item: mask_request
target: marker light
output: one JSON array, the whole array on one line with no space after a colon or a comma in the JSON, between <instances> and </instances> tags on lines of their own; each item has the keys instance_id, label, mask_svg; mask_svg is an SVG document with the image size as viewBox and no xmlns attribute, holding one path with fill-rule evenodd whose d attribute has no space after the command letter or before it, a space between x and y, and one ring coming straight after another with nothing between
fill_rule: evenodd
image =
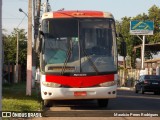
<instances>
[{"instance_id":1,"label":"marker light","mask_svg":"<svg viewBox=\"0 0 160 120\"><path fill-rule=\"evenodd\" d=\"M43 80L42 84L47 87L52 87L56 88L60 87L60 84L55 83L51 82L44 82Z\"/></svg>"}]
</instances>

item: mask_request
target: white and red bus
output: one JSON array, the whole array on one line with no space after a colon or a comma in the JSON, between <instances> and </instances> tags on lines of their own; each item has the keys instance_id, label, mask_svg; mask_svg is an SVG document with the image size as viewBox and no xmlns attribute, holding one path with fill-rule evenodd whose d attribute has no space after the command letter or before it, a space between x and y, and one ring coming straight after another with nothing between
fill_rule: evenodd
<instances>
[{"instance_id":1,"label":"white and red bus","mask_svg":"<svg viewBox=\"0 0 160 120\"><path fill-rule=\"evenodd\" d=\"M85 99L94 99L98 100L98 105L105 108L108 104L108 100L112 98L116 98L116 94L117 84L116 85L117 77L117 51L116 38L115 21L113 16L111 13L98 11L57 11L55 12L48 12L43 14L42 17L40 32L41 33L40 38L40 78L41 96L44 101L44 105L47 105L49 100L62 100Z\"/></svg>"}]
</instances>

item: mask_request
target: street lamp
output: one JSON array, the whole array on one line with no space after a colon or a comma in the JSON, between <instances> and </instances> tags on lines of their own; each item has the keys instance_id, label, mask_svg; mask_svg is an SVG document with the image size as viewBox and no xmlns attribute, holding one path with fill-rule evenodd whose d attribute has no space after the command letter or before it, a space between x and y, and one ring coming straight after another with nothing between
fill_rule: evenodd
<instances>
[{"instance_id":1,"label":"street lamp","mask_svg":"<svg viewBox=\"0 0 160 120\"><path fill-rule=\"evenodd\" d=\"M20 8L19 7L19 12L23 12L28 18L28 14L25 12ZM34 27L34 25L32 24L33 29Z\"/></svg>"},{"instance_id":2,"label":"street lamp","mask_svg":"<svg viewBox=\"0 0 160 120\"><path fill-rule=\"evenodd\" d=\"M19 7L19 12L22 12L28 17L27 13L26 13L20 8Z\"/></svg>"},{"instance_id":3,"label":"street lamp","mask_svg":"<svg viewBox=\"0 0 160 120\"><path fill-rule=\"evenodd\" d=\"M18 83L18 79L19 77L18 78L19 74L18 76L19 72L18 74L19 70L18 62L19 60L18 56L19 54L19 33L18 29L16 30L17 34L17 44L16 57L16 70L15 81L13 82ZM19 7L19 11L22 12L28 17L28 15L20 8ZM23 20L22 19L22 21L23 21ZM19 25L18 24L18 26L19 26ZM18 28L18 27L17 26L17 28Z\"/></svg>"}]
</instances>

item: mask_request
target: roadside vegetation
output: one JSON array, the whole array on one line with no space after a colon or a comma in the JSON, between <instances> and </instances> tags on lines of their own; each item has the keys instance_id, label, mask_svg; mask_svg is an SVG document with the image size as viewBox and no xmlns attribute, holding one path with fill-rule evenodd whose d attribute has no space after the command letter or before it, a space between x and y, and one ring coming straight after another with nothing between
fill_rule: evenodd
<instances>
[{"instance_id":1,"label":"roadside vegetation","mask_svg":"<svg viewBox=\"0 0 160 120\"><path fill-rule=\"evenodd\" d=\"M26 96L26 87L25 83L20 83L16 84L12 84L14 85L9 84L5 84L3 85L2 94L2 110L5 111L40 111L42 107L41 106L41 99L38 93L38 90L34 89L32 89L32 95L30 96Z\"/></svg>"},{"instance_id":2,"label":"roadside vegetation","mask_svg":"<svg viewBox=\"0 0 160 120\"><path fill-rule=\"evenodd\" d=\"M125 17L121 18L121 21L116 21L116 25L117 31L118 32L124 37L120 39L123 39L126 43L127 48L127 52L126 63L129 65L126 65L132 67L130 68L135 68L136 66L136 58L141 58L141 50L139 49L138 48L135 55L134 52L134 47L142 44L142 41L135 35L130 35L130 21L134 20L149 21L153 21L154 23L154 35L146 36L146 40L145 44L158 43L160 42L160 13L160 7L153 5L152 7L148 9L148 13L141 13L136 16L132 17L123 16ZM145 59L149 59L153 58L152 55L156 55L159 53L156 51L148 51L146 52L145 53ZM120 51L120 42L123 40L119 40L121 41L118 41L118 45L119 49L118 51ZM121 54L120 52L119 54Z\"/></svg>"}]
</instances>

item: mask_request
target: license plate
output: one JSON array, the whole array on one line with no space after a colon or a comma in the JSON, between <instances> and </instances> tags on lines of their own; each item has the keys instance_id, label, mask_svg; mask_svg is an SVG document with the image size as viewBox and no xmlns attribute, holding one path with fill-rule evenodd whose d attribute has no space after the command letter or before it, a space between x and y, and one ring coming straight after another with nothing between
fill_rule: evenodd
<instances>
[{"instance_id":1,"label":"license plate","mask_svg":"<svg viewBox=\"0 0 160 120\"><path fill-rule=\"evenodd\" d=\"M87 96L87 92L85 91L76 91L75 93L74 91L74 96Z\"/></svg>"},{"instance_id":2,"label":"license plate","mask_svg":"<svg viewBox=\"0 0 160 120\"><path fill-rule=\"evenodd\" d=\"M159 83L151 83L157 85Z\"/></svg>"}]
</instances>

